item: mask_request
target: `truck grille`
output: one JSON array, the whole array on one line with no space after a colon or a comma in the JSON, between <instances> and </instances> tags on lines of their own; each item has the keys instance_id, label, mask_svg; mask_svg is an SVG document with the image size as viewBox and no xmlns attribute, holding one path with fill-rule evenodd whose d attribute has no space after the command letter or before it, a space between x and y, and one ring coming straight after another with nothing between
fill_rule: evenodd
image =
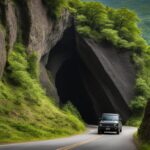
<instances>
[{"instance_id":1,"label":"truck grille","mask_svg":"<svg viewBox=\"0 0 150 150\"><path fill-rule=\"evenodd\" d=\"M104 123L103 125L102 123L102 126L107 127L113 127L115 125L113 124L108 124Z\"/></svg>"}]
</instances>

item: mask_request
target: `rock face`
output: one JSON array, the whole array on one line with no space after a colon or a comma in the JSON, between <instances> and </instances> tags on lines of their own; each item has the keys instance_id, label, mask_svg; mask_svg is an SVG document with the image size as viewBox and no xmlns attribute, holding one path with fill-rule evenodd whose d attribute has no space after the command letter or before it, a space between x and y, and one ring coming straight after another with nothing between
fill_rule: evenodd
<instances>
[{"instance_id":1,"label":"rock face","mask_svg":"<svg viewBox=\"0 0 150 150\"><path fill-rule=\"evenodd\" d=\"M126 121L130 115L130 110L128 105L130 101L134 95L134 82L136 71L135 73L134 67L130 59L131 55L129 51L122 50L118 50L108 45L97 44L91 40L83 39L76 34L73 26L66 30L63 37L59 43L52 49L48 57L48 62L46 66L48 70L52 73L60 99L60 102L64 104L69 100L77 107L85 121L89 123L97 123L97 120L101 113L108 112L116 112L120 113L124 121Z\"/></svg>"},{"instance_id":2,"label":"rock face","mask_svg":"<svg viewBox=\"0 0 150 150\"><path fill-rule=\"evenodd\" d=\"M41 74L40 79L41 79L41 83L46 90L47 91L47 95L50 96L57 101L58 101L58 97L56 88L55 87L55 83L53 83L47 78L48 76L46 69L44 69L47 62L46 57L46 55L48 55L50 51L62 37L65 29L70 26L72 20L68 11L64 10L59 20L58 21L54 21L50 19L50 18L47 14L47 10L46 6L43 5L42 0L27 0L29 1L23 0L16 0L14 4L14 1L4 0L0 2L0 14L1 18L0 23L5 27L7 35L6 36L7 47L5 47L5 39L4 35L1 31L0 34L0 58L1 56L0 65L0 77L3 75L4 67L6 63L6 51L10 52L11 51L13 47L15 42L23 42L23 43L27 48L27 50L30 54L34 51L38 52L37 53L39 58L39 62L41 70Z\"/></svg>"},{"instance_id":3,"label":"rock face","mask_svg":"<svg viewBox=\"0 0 150 150\"><path fill-rule=\"evenodd\" d=\"M5 9L6 15L6 26L8 34L7 37L8 35L8 49L11 50L12 50L13 46L16 41L17 35L17 18L15 14L15 10L14 6L15 7L12 1L8 1L10 2L6 3L6 7L5 5L6 11Z\"/></svg>"},{"instance_id":4,"label":"rock face","mask_svg":"<svg viewBox=\"0 0 150 150\"><path fill-rule=\"evenodd\" d=\"M0 3L0 79L3 75L3 74L6 63L7 50L9 49L10 50L12 49L13 45L16 40L17 31L16 18L14 10L13 3L11 1L7 3L4 3L2 0ZM6 30L8 34L7 36L6 34ZM5 29L6 27L7 29L7 30ZM6 42L7 39L7 44Z\"/></svg>"},{"instance_id":5,"label":"rock face","mask_svg":"<svg viewBox=\"0 0 150 150\"><path fill-rule=\"evenodd\" d=\"M6 52L12 50L15 42L22 42L27 47L27 51L30 55L34 50L38 55L38 60L40 68L40 80L43 87L46 91L48 96L54 99L58 104L62 105L69 101L71 101L79 110L84 120L88 123L97 123L97 120L101 113L106 112L119 112L125 121L130 116L130 110L128 105L134 94L134 83L135 73L134 68L130 60L130 52L122 50L117 50L110 45L97 44L91 40L81 38L76 33L73 19L67 10L63 11L59 20L57 21L51 20L47 13L47 7L43 5L42 0L16 0L14 4L12 1L3 0L3 3L0 2L0 15L2 19L0 23L4 26L7 34L5 39L4 33L0 31L0 77L2 77L5 65L6 65Z\"/></svg>"},{"instance_id":6,"label":"rock face","mask_svg":"<svg viewBox=\"0 0 150 150\"><path fill-rule=\"evenodd\" d=\"M117 112L122 115L123 120L127 120L130 114L130 110L128 105L131 99L133 98L134 94L134 87L135 71L132 63L130 58L132 54L128 51L114 49L113 46L105 44L97 44L91 40L77 38L78 52L82 60L86 66L88 70L89 73L85 72L84 71L82 75L84 79L85 88L86 87L89 94L90 92L91 101L92 99L97 115L98 115L104 112Z\"/></svg>"},{"instance_id":7,"label":"rock face","mask_svg":"<svg viewBox=\"0 0 150 150\"><path fill-rule=\"evenodd\" d=\"M64 11L62 14L61 18L56 22L51 20L50 17L47 16L47 12L45 6L43 5L41 0L30 0L26 2L28 3L27 4L29 12L31 27L30 26L29 43L28 47L30 51L31 50L38 51L39 55L40 58L47 54L55 45L61 38L65 29L70 25L70 16L68 12L69 11Z\"/></svg>"},{"instance_id":8,"label":"rock face","mask_svg":"<svg viewBox=\"0 0 150 150\"><path fill-rule=\"evenodd\" d=\"M5 43L5 37L3 31L0 31L0 79L2 77L4 70L4 69L6 62L6 56Z\"/></svg>"},{"instance_id":9,"label":"rock face","mask_svg":"<svg viewBox=\"0 0 150 150\"><path fill-rule=\"evenodd\" d=\"M63 12L60 18L57 22L53 21L47 16L47 12L46 9L41 0L30 0L26 2L27 4L27 8L29 12L28 16L29 20L28 23L30 27L27 31L30 31L28 37L28 43L27 41L28 47L28 51L30 52L34 51L38 52L39 59L40 63L40 80L43 87L44 88L46 89L47 95L56 100L57 104L59 100L57 93L57 91L55 87L55 83L51 81L54 79L49 79L49 77L50 71L48 75L46 68L45 70L45 66L47 63L47 57L49 54L49 53L51 50L62 37L65 29L70 26L71 22L71 18L69 12L65 10Z\"/></svg>"}]
</instances>

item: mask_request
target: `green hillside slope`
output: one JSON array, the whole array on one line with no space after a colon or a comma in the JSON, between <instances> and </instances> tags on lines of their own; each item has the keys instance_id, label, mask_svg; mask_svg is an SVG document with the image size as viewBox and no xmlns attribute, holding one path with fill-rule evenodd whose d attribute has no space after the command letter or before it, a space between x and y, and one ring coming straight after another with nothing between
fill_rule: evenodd
<instances>
[{"instance_id":1,"label":"green hillside slope","mask_svg":"<svg viewBox=\"0 0 150 150\"><path fill-rule=\"evenodd\" d=\"M16 44L13 50L8 57L8 64L6 68L5 75L0 83L0 143L18 141L25 141L41 139L46 139L65 136L74 134L79 133L84 130L84 125L80 119L76 116L71 112L71 107L67 107L67 109L61 110L53 103L51 99L47 97L39 82L38 78L39 74L36 54L27 55L25 48L22 44Z\"/></svg>"}]
</instances>

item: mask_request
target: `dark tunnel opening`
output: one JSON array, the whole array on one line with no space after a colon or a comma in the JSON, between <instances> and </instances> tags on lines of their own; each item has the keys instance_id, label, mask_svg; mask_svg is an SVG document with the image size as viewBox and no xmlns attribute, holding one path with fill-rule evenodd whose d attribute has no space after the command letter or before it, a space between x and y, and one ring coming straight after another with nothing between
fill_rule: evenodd
<instances>
[{"instance_id":1,"label":"dark tunnel opening","mask_svg":"<svg viewBox=\"0 0 150 150\"><path fill-rule=\"evenodd\" d=\"M48 60L46 67L51 73L54 79L55 84L59 98L59 104L62 106L68 102L69 101L77 108L85 122L89 124L97 124L99 118L102 112L103 113L109 112L113 113L115 112L114 108L111 103L108 96L107 95L103 89L103 86L99 83L97 81L80 57L77 50L75 31L73 27L69 27L64 33L64 34L62 38L50 52L47 56ZM102 77L102 81L104 78L106 77ZM101 75L103 76L103 72Z\"/></svg>"},{"instance_id":2,"label":"dark tunnel opening","mask_svg":"<svg viewBox=\"0 0 150 150\"><path fill-rule=\"evenodd\" d=\"M86 123L91 124L97 124L98 120L100 114L104 112L107 113L114 113L115 111L112 106L109 102L109 100L107 96L103 90L102 87L97 86L97 84L93 77L90 73L89 71L84 64L77 55L74 55L73 57L65 62L64 63L59 70L56 75L55 82L59 97L60 97L60 101L62 105L68 103L66 102L71 101L74 106L78 109L82 117ZM95 99L94 101L92 100Z\"/></svg>"},{"instance_id":3,"label":"dark tunnel opening","mask_svg":"<svg viewBox=\"0 0 150 150\"><path fill-rule=\"evenodd\" d=\"M50 71L54 79L56 88L57 90L61 106L65 104L69 101L77 108L85 122L88 123L97 123L97 116L92 102L89 96L82 83L82 81L80 69L81 64L79 60L79 57L76 50L76 46L75 31L73 26L72 26L65 31L63 36L61 40L60 40L50 52L48 56L43 56L42 62L44 62L43 58L44 59L48 59L46 66L46 69Z\"/></svg>"},{"instance_id":4,"label":"dark tunnel opening","mask_svg":"<svg viewBox=\"0 0 150 150\"><path fill-rule=\"evenodd\" d=\"M64 63L58 72L55 80L56 85L61 102L63 104L67 103L67 101L71 101L74 106L78 109L83 119L88 123L96 123L97 119L93 104L90 99L84 88L82 84L82 81L80 75L76 58L72 58Z\"/></svg>"}]
</instances>

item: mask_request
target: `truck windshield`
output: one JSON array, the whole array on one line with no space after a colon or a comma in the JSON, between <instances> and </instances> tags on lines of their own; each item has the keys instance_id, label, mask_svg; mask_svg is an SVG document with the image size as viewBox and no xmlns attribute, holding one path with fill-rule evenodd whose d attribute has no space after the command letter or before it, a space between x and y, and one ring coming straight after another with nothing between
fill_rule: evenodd
<instances>
[{"instance_id":1,"label":"truck windshield","mask_svg":"<svg viewBox=\"0 0 150 150\"><path fill-rule=\"evenodd\" d=\"M103 117L102 115L102 120L107 121L118 121L119 120L119 116L115 115L104 115Z\"/></svg>"}]
</instances>

